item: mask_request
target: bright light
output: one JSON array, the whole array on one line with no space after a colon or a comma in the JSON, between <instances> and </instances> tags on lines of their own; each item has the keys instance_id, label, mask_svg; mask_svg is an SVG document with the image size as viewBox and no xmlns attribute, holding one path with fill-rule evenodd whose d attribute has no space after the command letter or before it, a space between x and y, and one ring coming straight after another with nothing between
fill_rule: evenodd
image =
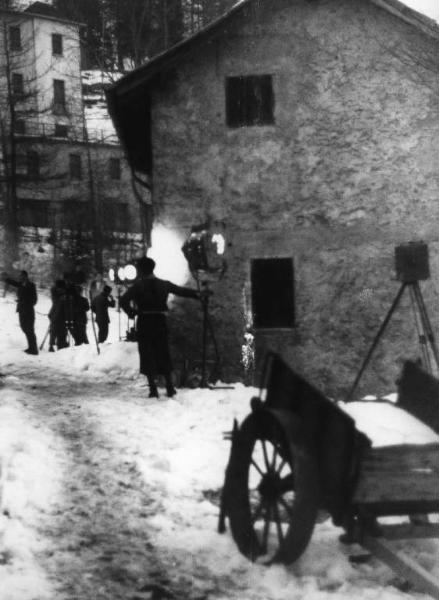
<instances>
[{"instance_id":1,"label":"bright light","mask_svg":"<svg viewBox=\"0 0 439 600\"><path fill-rule=\"evenodd\" d=\"M114 282L115 278L115 270L112 268L110 268L108 274L110 281Z\"/></svg>"},{"instance_id":2,"label":"bright light","mask_svg":"<svg viewBox=\"0 0 439 600\"><path fill-rule=\"evenodd\" d=\"M216 251L218 255L220 255L224 254L225 248L225 239L223 235L218 233L212 235L212 243L216 245Z\"/></svg>"},{"instance_id":3,"label":"bright light","mask_svg":"<svg viewBox=\"0 0 439 600\"><path fill-rule=\"evenodd\" d=\"M123 281L125 280L125 268L123 267L119 267L117 271L118 280Z\"/></svg>"},{"instance_id":4,"label":"bright light","mask_svg":"<svg viewBox=\"0 0 439 600\"><path fill-rule=\"evenodd\" d=\"M156 267L154 273L159 277L170 280L178 285L185 284L189 277L189 271L187 262L181 250L184 240L185 239L174 231L167 228L162 225L156 225L152 231L152 246L148 252L148 256L156 261Z\"/></svg>"},{"instance_id":5,"label":"bright light","mask_svg":"<svg viewBox=\"0 0 439 600\"><path fill-rule=\"evenodd\" d=\"M137 276L137 270L135 266L131 264L129 264L125 266L124 270L125 278L130 281L134 280Z\"/></svg>"}]
</instances>

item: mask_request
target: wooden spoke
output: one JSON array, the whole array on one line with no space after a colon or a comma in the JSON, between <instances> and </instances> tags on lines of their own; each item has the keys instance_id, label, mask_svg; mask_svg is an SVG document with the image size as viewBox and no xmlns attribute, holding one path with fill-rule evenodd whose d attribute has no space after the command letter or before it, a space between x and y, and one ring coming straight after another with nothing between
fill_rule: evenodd
<instances>
[{"instance_id":1,"label":"wooden spoke","mask_svg":"<svg viewBox=\"0 0 439 600\"><path fill-rule=\"evenodd\" d=\"M278 506L276 502L274 502L273 507L274 516L278 535L279 544L282 545L284 540L284 538L280 517L279 510Z\"/></svg>"},{"instance_id":2,"label":"wooden spoke","mask_svg":"<svg viewBox=\"0 0 439 600\"><path fill-rule=\"evenodd\" d=\"M271 505L267 503L266 507L265 520L263 533L262 544L263 551L265 552L267 551L269 534L271 521Z\"/></svg>"},{"instance_id":3,"label":"wooden spoke","mask_svg":"<svg viewBox=\"0 0 439 600\"><path fill-rule=\"evenodd\" d=\"M271 464L270 466L271 470L276 470L276 459L278 455L278 450L277 445L273 444L273 452Z\"/></svg>"},{"instance_id":4,"label":"wooden spoke","mask_svg":"<svg viewBox=\"0 0 439 600\"><path fill-rule=\"evenodd\" d=\"M270 463L268 459L268 455L266 445L266 441L265 439L261 439L261 443L262 445L265 463L267 470L271 469L270 468Z\"/></svg>"},{"instance_id":5,"label":"wooden spoke","mask_svg":"<svg viewBox=\"0 0 439 600\"><path fill-rule=\"evenodd\" d=\"M280 463L276 469L276 473L280 475L280 474L284 467L287 463L288 462L284 459L282 459Z\"/></svg>"},{"instance_id":6,"label":"wooden spoke","mask_svg":"<svg viewBox=\"0 0 439 600\"><path fill-rule=\"evenodd\" d=\"M251 463L259 473L262 476L264 476L264 472L262 470L256 462L252 456Z\"/></svg>"},{"instance_id":7,"label":"wooden spoke","mask_svg":"<svg viewBox=\"0 0 439 600\"><path fill-rule=\"evenodd\" d=\"M260 502L252 516L251 521L253 525L258 519L261 515L264 507L264 502L262 498Z\"/></svg>"}]
</instances>

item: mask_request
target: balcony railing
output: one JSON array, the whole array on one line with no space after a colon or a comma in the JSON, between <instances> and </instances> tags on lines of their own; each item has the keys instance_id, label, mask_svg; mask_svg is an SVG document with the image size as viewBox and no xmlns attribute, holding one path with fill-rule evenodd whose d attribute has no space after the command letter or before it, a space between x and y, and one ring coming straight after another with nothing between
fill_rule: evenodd
<instances>
[{"instance_id":1,"label":"balcony railing","mask_svg":"<svg viewBox=\"0 0 439 600\"><path fill-rule=\"evenodd\" d=\"M77 142L88 142L96 144L104 144L119 145L119 140L114 132L102 129L87 129L87 136L82 127L76 127L69 125L37 121L21 120L16 123L15 134L18 137L35 137L60 140L65 140Z\"/></svg>"}]
</instances>

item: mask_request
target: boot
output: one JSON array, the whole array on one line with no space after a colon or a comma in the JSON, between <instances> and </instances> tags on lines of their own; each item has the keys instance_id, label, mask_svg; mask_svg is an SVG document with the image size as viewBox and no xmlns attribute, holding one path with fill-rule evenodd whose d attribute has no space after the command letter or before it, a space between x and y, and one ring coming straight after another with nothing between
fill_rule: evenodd
<instances>
[{"instance_id":1,"label":"boot","mask_svg":"<svg viewBox=\"0 0 439 600\"><path fill-rule=\"evenodd\" d=\"M165 376L165 378L167 394L168 397L172 397L176 395L177 392L175 388L174 387L171 376L169 375L167 376Z\"/></svg>"},{"instance_id":2,"label":"boot","mask_svg":"<svg viewBox=\"0 0 439 600\"><path fill-rule=\"evenodd\" d=\"M152 376L147 376L148 383L150 392L149 393L149 397L152 398L157 398L159 397L158 390L157 386L155 382L155 378Z\"/></svg>"}]
</instances>

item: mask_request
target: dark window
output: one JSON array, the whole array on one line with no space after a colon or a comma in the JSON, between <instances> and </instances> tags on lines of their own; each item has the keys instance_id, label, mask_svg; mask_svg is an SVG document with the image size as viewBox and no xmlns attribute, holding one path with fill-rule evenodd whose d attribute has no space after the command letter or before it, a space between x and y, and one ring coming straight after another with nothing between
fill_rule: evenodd
<instances>
[{"instance_id":1,"label":"dark window","mask_svg":"<svg viewBox=\"0 0 439 600\"><path fill-rule=\"evenodd\" d=\"M14 132L17 134L25 134L26 131L25 122L24 120L19 119L14 121Z\"/></svg>"},{"instance_id":2,"label":"dark window","mask_svg":"<svg viewBox=\"0 0 439 600\"><path fill-rule=\"evenodd\" d=\"M21 34L20 27L16 26L10 26L9 29L9 35L10 49L13 50L21 50Z\"/></svg>"},{"instance_id":3,"label":"dark window","mask_svg":"<svg viewBox=\"0 0 439 600\"><path fill-rule=\"evenodd\" d=\"M57 114L65 114L66 110L65 86L65 82L63 80L53 79L54 102L53 111Z\"/></svg>"},{"instance_id":4,"label":"dark window","mask_svg":"<svg viewBox=\"0 0 439 600\"><path fill-rule=\"evenodd\" d=\"M49 201L43 201L20 199L19 204L19 221L21 226L44 227L49 227L50 215L50 210L49 212L50 205Z\"/></svg>"},{"instance_id":5,"label":"dark window","mask_svg":"<svg viewBox=\"0 0 439 600\"><path fill-rule=\"evenodd\" d=\"M268 259L253 259L251 266L251 286L253 321L255 327L264 328L293 327L295 323L294 296L294 284L293 261L289 258L270 258Z\"/></svg>"},{"instance_id":6,"label":"dark window","mask_svg":"<svg viewBox=\"0 0 439 600\"><path fill-rule=\"evenodd\" d=\"M226 78L226 119L228 127L254 126L269 125L274 123L274 98L272 86L272 75L260 75L258 76L248 76L230 77Z\"/></svg>"},{"instance_id":7,"label":"dark window","mask_svg":"<svg viewBox=\"0 0 439 600\"><path fill-rule=\"evenodd\" d=\"M120 180L121 176L121 168L120 159L116 158L110 158L109 163L109 174L111 179L116 180Z\"/></svg>"},{"instance_id":8,"label":"dark window","mask_svg":"<svg viewBox=\"0 0 439 600\"><path fill-rule=\"evenodd\" d=\"M63 39L61 34L52 34L52 54L55 55L62 55L63 53Z\"/></svg>"},{"instance_id":9,"label":"dark window","mask_svg":"<svg viewBox=\"0 0 439 600\"><path fill-rule=\"evenodd\" d=\"M56 137L61 137L66 138L68 135L68 128L66 125L60 124L55 124L54 135Z\"/></svg>"},{"instance_id":10,"label":"dark window","mask_svg":"<svg viewBox=\"0 0 439 600\"><path fill-rule=\"evenodd\" d=\"M35 151L28 151L26 155L26 171L28 176L34 178L39 177L40 173L40 159L39 154Z\"/></svg>"},{"instance_id":11,"label":"dark window","mask_svg":"<svg viewBox=\"0 0 439 600\"><path fill-rule=\"evenodd\" d=\"M71 179L82 179L82 174L81 155L77 154L69 154L69 167L70 175Z\"/></svg>"},{"instance_id":12,"label":"dark window","mask_svg":"<svg viewBox=\"0 0 439 600\"><path fill-rule=\"evenodd\" d=\"M22 74L18 73L12 73L11 81L12 91L13 95L18 96L22 96L24 93L24 79Z\"/></svg>"}]
</instances>

